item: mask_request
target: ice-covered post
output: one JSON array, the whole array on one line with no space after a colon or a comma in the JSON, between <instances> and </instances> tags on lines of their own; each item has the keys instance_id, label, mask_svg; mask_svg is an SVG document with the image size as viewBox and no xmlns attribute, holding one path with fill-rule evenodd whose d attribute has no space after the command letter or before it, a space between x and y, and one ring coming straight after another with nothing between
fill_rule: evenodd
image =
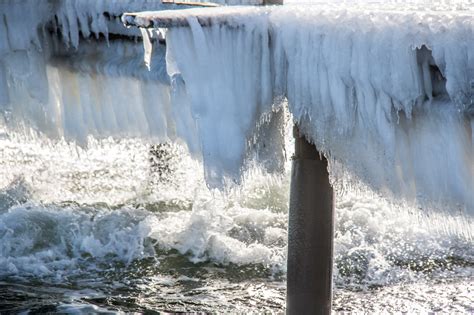
<instances>
[{"instance_id":1,"label":"ice-covered post","mask_svg":"<svg viewBox=\"0 0 474 315\"><path fill-rule=\"evenodd\" d=\"M329 182L328 165L326 158L319 153L314 145L308 142L295 125L294 131L295 143L295 151L292 168L289 216L287 278L287 314L330 314L331 310L332 296L333 235L334 209L334 196L332 187Z\"/></svg>"}]
</instances>

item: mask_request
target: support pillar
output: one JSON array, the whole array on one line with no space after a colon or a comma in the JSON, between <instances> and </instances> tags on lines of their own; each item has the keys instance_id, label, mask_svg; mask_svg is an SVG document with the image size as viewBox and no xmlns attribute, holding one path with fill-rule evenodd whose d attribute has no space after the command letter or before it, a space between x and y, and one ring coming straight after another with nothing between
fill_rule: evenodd
<instances>
[{"instance_id":1,"label":"support pillar","mask_svg":"<svg viewBox=\"0 0 474 315\"><path fill-rule=\"evenodd\" d=\"M305 137L300 134L296 126L294 130L295 142L295 152L292 169L289 216L288 242L287 281L287 314L291 315L310 314L330 314L331 310L332 296L333 236L334 222L334 197L333 190L329 182L328 165L327 159L319 154L315 146L309 143Z\"/></svg>"}]
</instances>

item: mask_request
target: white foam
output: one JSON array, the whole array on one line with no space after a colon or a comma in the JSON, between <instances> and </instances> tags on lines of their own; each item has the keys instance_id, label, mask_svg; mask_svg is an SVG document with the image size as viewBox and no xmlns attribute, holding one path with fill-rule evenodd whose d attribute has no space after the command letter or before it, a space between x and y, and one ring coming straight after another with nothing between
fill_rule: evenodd
<instances>
[{"instance_id":1,"label":"white foam","mask_svg":"<svg viewBox=\"0 0 474 315\"><path fill-rule=\"evenodd\" d=\"M41 139L27 140L11 135L0 142L0 222L0 276L48 276L60 282L62 278L91 269L103 270L101 263L121 262L126 264L149 257L160 258L164 251L175 250L194 262L210 262L222 266L233 264L241 266L256 264L278 274L286 270L287 220L288 194L290 176L288 171L282 176L271 175L260 169L251 170L246 174L241 188L224 193L208 190L205 185L201 165L187 156L184 149L177 149L167 164L171 173L155 183L148 159L149 145L138 140L91 140L86 150L72 144ZM462 216L435 215L423 216L418 209L395 206L363 189L357 191L352 187L336 200L336 232L335 237L336 283L357 288L423 279L426 275L407 267L411 262L418 261L422 270L435 273L440 272L439 277L465 276L472 268L461 266L473 258L473 222ZM452 258L457 270L452 270L442 265L436 267L436 262L448 263Z\"/></svg>"}]
</instances>

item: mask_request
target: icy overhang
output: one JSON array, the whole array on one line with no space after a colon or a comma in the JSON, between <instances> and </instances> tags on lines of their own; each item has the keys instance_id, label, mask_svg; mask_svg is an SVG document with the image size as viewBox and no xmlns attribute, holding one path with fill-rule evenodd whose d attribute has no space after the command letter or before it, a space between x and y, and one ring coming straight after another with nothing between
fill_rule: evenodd
<instances>
[{"instance_id":1,"label":"icy overhang","mask_svg":"<svg viewBox=\"0 0 474 315\"><path fill-rule=\"evenodd\" d=\"M474 90L474 9L470 4L440 5L433 3L424 5L394 4L285 5L277 7L253 8L245 7L193 9L172 12L162 11L124 14L122 21L127 25L147 29L149 34L160 28L167 28L167 73L173 77L179 76L185 84L191 110L197 122L208 182L217 184L223 176L239 178L245 147L245 142L259 116L270 111L275 101L284 97L288 100L288 107L300 129L331 161L331 173L338 179L346 171L382 192L390 192L408 199L448 202L474 213L473 95Z\"/></svg>"},{"instance_id":2,"label":"icy overhang","mask_svg":"<svg viewBox=\"0 0 474 315\"><path fill-rule=\"evenodd\" d=\"M413 50L427 49L433 55L427 55L428 66L436 67L436 71L446 78L446 63L459 61L465 63L450 80L447 87L453 100L460 104L463 110L472 111L472 95L474 88L474 65L473 58L470 54L473 46L474 5L455 2L442 5L433 1L430 5L398 4L380 4L326 5L321 4L309 5L290 5L258 8L245 6L208 8L198 8L183 10L150 11L124 14L121 19L125 25L151 29L185 27L190 27L190 22L194 21L202 27L223 26L232 28L241 26L266 28L270 37L277 38L287 37L286 34L293 33L298 36L305 36L309 32L322 36L334 36L339 40L346 40L350 43L354 42L354 38L366 37L369 45L371 40L381 40L381 44L405 46ZM432 86L427 86L429 82L423 82L426 94L430 98ZM379 45L378 50L390 53L393 49ZM455 46L460 49L457 54L451 51ZM347 69L351 65L342 63ZM354 53L355 47L349 47ZM291 42L292 38L286 38ZM427 74L423 74L426 80ZM419 60L423 53L418 56ZM402 102L407 100L397 100Z\"/></svg>"}]
</instances>

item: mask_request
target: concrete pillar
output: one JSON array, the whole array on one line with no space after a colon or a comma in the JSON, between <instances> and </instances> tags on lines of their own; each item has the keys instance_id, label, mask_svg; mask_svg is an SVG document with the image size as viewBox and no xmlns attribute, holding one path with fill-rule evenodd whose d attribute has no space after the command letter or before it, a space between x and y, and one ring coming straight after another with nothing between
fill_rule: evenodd
<instances>
[{"instance_id":1,"label":"concrete pillar","mask_svg":"<svg viewBox=\"0 0 474 315\"><path fill-rule=\"evenodd\" d=\"M263 0L263 5L283 5L283 0Z\"/></svg>"},{"instance_id":2,"label":"concrete pillar","mask_svg":"<svg viewBox=\"0 0 474 315\"><path fill-rule=\"evenodd\" d=\"M293 162L290 197L288 243L287 280L287 314L293 315L312 314L331 314L332 294L333 238L334 220L334 197L333 190L329 182L328 163L325 157L321 156L314 145L310 144L304 136L300 135L298 130L295 126L295 154Z\"/></svg>"}]
</instances>

